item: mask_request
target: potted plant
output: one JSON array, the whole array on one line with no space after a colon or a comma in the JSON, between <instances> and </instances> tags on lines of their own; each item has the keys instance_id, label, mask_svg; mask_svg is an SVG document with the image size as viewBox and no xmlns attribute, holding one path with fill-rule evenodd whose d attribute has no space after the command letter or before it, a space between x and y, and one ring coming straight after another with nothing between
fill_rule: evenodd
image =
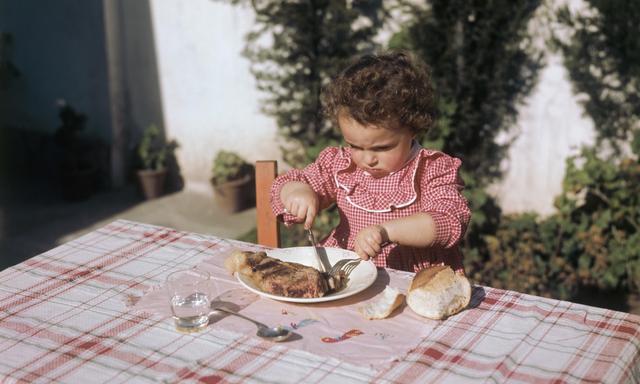
<instances>
[{"instance_id":1,"label":"potted plant","mask_svg":"<svg viewBox=\"0 0 640 384\"><path fill-rule=\"evenodd\" d=\"M58 101L59 109L58 115L61 122L60 126L55 130L54 140L60 150L59 155L59 166L63 198L70 200L81 200L87 198L95 192L97 181L98 167L95 149L90 139L81 135L86 126L87 116L78 112L63 100Z\"/></svg>"},{"instance_id":2,"label":"potted plant","mask_svg":"<svg viewBox=\"0 0 640 384\"><path fill-rule=\"evenodd\" d=\"M154 124L150 124L144 131L137 152L143 168L137 171L138 178L143 195L147 199L152 199L161 196L165 190L165 184L167 172L166 163L167 159L178 146L175 140L167 143L162 136L159 128Z\"/></svg>"},{"instance_id":3,"label":"potted plant","mask_svg":"<svg viewBox=\"0 0 640 384\"><path fill-rule=\"evenodd\" d=\"M254 171L254 166L235 153L223 150L218 152L213 161L211 182L215 192L215 198L218 205L221 209L228 213L232 213L237 212L252 206L255 200Z\"/></svg>"}]
</instances>

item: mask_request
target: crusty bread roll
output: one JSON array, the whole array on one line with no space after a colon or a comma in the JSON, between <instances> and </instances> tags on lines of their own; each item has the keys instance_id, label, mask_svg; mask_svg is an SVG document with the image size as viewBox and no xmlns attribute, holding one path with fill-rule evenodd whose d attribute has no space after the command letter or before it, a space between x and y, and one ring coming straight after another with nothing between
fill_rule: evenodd
<instances>
[{"instance_id":1,"label":"crusty bread roll","mask_svg":"<svg viewBox=\"0 0 640 384\"><path fill-rule=\"evenodd\" d=\"M382 319L387 317L398 307L404 302L404 295L402 294L396 289L389 286L386 286L383 292L378 295L370 302L363 306L358 308L360 313L367 319L371 320L374 319Z\"/></svg>"},{"instance_id":2,"label":"crusty bread roll","mask_svg":"<svg viewBox=\"0 0 640 384\"><path fill-rule=\"evenodd\" d=\"M442 319L455 314L462 310L469 304L471 296L471 284L467 278L454 272L449 266L433 266L420 271L415 275L413 279L407 295L407 304L413 311L422 316L432 319Z\"/></svg>"}]
</instances>

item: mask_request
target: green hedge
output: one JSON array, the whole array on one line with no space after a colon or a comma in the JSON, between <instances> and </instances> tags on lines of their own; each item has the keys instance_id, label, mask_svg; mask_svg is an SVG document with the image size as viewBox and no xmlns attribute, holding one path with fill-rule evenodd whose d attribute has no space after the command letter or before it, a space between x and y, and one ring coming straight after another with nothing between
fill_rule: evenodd
<instances>
[{"instance_id":1,"label":"green hedge","mask_svg":"<svg viewBox=\"0 0 640 384\"><path fill-rule=\"evenodd\" d=\"M468 236L482 238L474 247L466 247L466 267L469 274L475 281L491 286L564 299L573 298L581 288L595 288L606 291L617 290L637 292L640 282L640 165L637 159L628 157L618 161L599 157L594 149L584 149L580 155L567 160L567 168L562 193L556 200L557 213L542 220L534 214L503 216L495 233L475 234L472 227Z\"/></svg>"}]
</instances>

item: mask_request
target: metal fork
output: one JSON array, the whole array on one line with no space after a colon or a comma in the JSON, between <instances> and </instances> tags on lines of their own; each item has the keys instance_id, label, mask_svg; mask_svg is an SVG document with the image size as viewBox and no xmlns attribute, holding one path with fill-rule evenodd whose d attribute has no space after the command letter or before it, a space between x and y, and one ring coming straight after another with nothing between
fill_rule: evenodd
<instances>
[{"instance_id":1,"label":"metal fork","mask_svg":"<svg viewBox=\"0 0 640 384\"><path fill-rule=\"evenodd\" d=\"M330 269L328 273L334 277L338 272L343 271L347 277L359 264L363 259L359 258L348 258L342 259L337 261ZM380 245L383 248L394 243L387 241ZM369 259L372 260L372 258Z\"/></svg>"},{"instance_id":2,"label":"metal fork","mask_svg":"<svg viewBox=\"0 0 640 384\"><path fill-rule=\"evenodd\" d=\"M358 258L357 259L342 259L338 261L333 265L329 271L329 275L335 276L339 274L340 271L344 272L344 275L347 276L358 266L362 259Z\"/></svg>"}]
</instances>

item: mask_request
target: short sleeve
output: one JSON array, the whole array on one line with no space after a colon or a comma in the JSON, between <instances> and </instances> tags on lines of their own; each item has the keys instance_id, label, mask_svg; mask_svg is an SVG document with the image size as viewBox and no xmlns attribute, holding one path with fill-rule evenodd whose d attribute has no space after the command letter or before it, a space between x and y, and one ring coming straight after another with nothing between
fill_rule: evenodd
<instances>
[{"instance_id":1,"label":"short sleeve","mask_svg":"<svg viewBox=\"0 0 640 384\"><path fill-rule=\"evenodd\" d=\"M434 242L434 246L449 248L457 245L463 237L470 219L471 213L466 200L461 194L464 184L458 173L461 165L461 160L442 153L438 153L433 156L427 158L420 173L420 206L421 211L428 213L432 216L436 227L436 236Z\"/></svg>"},{"instance_id":2,"label":"short sleeve","mask_svg":"<svg viewBox=\"0 0 640 384\"><path fill-rule=\"evenodd\" d=\"M271 206L276 217L280 217L287 224L292 223L295 217L284 212L284 207L280 198L280 193L283 186L287 183L293 181L300 181L309 184L313 190L317 193L320 200L320 209L326 208L336 201L336 186L334 174L334 168L340 155L339 148L333 147L328 147L321 152L316 160L303 169L292 169L277 177L274 182L271 189Z\"/></svg>"}]
</instances>

